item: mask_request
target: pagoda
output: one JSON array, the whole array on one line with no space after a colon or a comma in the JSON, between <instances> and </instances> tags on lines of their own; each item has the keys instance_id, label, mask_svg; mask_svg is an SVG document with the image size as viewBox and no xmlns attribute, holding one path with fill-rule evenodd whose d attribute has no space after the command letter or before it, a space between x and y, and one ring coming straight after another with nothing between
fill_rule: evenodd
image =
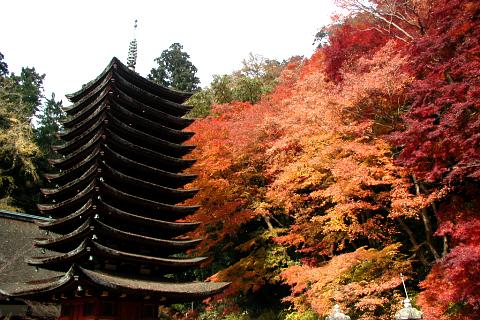
<instances>
[{"instance_id":1,"label":"pagoda","mask_svg":"<svg viewBox=\"0 0 480 320\"><path fill-rule=\"evenodd\" d=\"M33 241L38 253L26 261L35 270L48 270L49 277L23 283L2 284L0 292L9 297L31 300L62 303L60 319L157 319L158 305L201 300L221 292L229 283L199 282L178 282L174 275L199 266L206 257L188 257L184 252L195 247L201 240L188 238L185 234L195 229L200 223L179 221L198 210L198 206L189 206L180 204L195 195L197 190L183 188L196 177L182 172L193 164L195 160L183 159L195 146L182 144L194 134L183 130L193 121L182 117L192 108L182 104L191 94L160 86L140 76L115 58L100 75L77 92L67 96L73 104L64 110L69 117L63 123L65 130L59 134L64 143L53 148L60 157L49 160L59 173L45 175L52 187L41 190L49 202L37 206L44 216L53 217L51 221L36 222L45 235Z\"/></svg>"}]
</instances>

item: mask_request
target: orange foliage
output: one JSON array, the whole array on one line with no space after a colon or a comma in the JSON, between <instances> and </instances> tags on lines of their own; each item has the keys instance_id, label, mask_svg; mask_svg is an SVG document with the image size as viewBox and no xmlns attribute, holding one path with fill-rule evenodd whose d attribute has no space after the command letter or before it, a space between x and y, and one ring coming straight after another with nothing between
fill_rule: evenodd
<instances>
[{"instance_id":1,"label":"orange foliage","mask_svg":"<svg viewBox=\"0 0 480 320\"><path fill-rule=\"evenodd\" d=\"M209 278L209 280L218 281L231 281L232 285L221 295L222 298L234 295L240 292L245 295L251 292L255 292L262 288L265 284L272 284L279 283L283 280L280 275L281 270L293 264L292 260L289 258L285 247L273 244L273 240L277 235L277 230L272 230L259 235L237 247L236 250L245 256L229 267L218 272Z\"/></svg>"},{"instance_id":2,"label":"orange foliage","mask_svg":"<svg viewBox=\"0 0 480 320\"><path fill-rule=\"evenodd\" d=\"M201 190L191 203L203 205L198 212L190 217L190 220L205 222L197 231L197 235L207 235L207 239L203 243L203 249L207 250L218 244L227 236L234 236L242 224L268 213L264 207L264 199L266 180L264 173L264 151L265 145L260 141L273 138L277 133L273 130L268 133L272 136L265 136L264 119L270 116L274 117L283 110L277 107L286 98L291 95L291 88L298 76L299 63L292 63L286 67L281 77L281 82L273 93L263 98L261 102L253 106L249 103L237 102L214 106L212 116L197 121L189 128L197 134L189 142L198 146L190 156L198 161L191 170L199 176L191 187L195 187Z\"/></svg>"},{"instance_id":3,"label":"orange foliage","mask_svg":"<svg viewBox=\"0 0 480 320\"><path fill-rule=\"evenodd\" d=\"M382 136L396 128L400 111L403 107L405 88L412 79L402 69L406 59L395 53L395 43L389 43L370 59L363 58L343 71L344 82L338 86L326 80L322 72L311 72L295 85L291 98L283 100L284 112L275 117L266 118L266 130L271 128L280 133L265 151L268 159L267 171L270 182L266 198L272 207L281 207L296 218L296 222L291 231L298 241L298 233L305 239L305 247L315 248L317 254L331 255L337 250L344 250L348 244L358 240L360 245L367 244L373 245L387 241L398 231L393 219L403 215L413 217L427 202L408 192L406 174L393 163L390 146Z\"/></svg>"},{"instance_id":4,"label":"orange foliage","mask_svg":"<svg viewBox=\"0 0 480 320\"><path fill-rule=\"evenodd\" d=\"M406 1L404 6L396 6L397 1L342 1L348 4L365 4L384 15L405 14L389 21L367 18L373 12L361 8L330 29L329 42L309 59L286 67L277 88L255 105L235 102L214 107L213 115L197 122L190 128L198 134L191 141L198 146L191 156L198 160L192 171L200 176L191 186L201 190L191 202L203 207L189 219L203 222L196 235L207 235L201 249L216 253L229 251L231 259L213 269L213 279L234 282L227 294L253 294L267 284L276 285L280 275L293 292L286 300L301 312L310 308L323 315L327 314L335 300L341 303L355 319L391 319L400 306L399 273L412 271L412 262L424 276L433 260L437 260L432 272L422 284L424 290L419 299L427 317L463 316L474 319L478 310L478 240L465 240L462 235L477 235L478 204L462 196L466 180L479 178L472 171L479 169L474 156L479 149L471 147L478 138L474 130L479 123L474 108L479 95L473 77L478 68L464 66L478 64L477 37L473 36L478 20L478 6L474 0L461 5L444 0L442 9L425 0ZM468 221L449 200L456 195L469 208ZM458 171L456 185L450 185L439 178L450 170ZM466 167L448 165L459 155L465 156ZM435 248L443 243L433 237L437 227L437 236L445 236L443 251ZM453 101L460 101L450 115L444 112ZM440 28L431 28L435 21L451 21ZM391 25L395 30L379 35L378 30ZM478 184L473 183L472 194L478 194ZM471 115L469 125L465 126L465 115ZM452 11L463 19L451 19ZM455 48L464 54L453 56ZM408 45L394 38L412 42ZM451 47L450 43L458 43L458 48ZM472 103L462 103L466 97ZM456 152L464 147L465 153ZM261 235L269 234L266 241Z\"/></svg>"},{"instance_id":5,"label":"orange foliage","mask_svg":"<svg viewBox=\"0 0 480 320\"><path fill-rule=\"evenodd\" d=\"M229 242L243 234L245 224L266 220L263 228L284 227L274 216L284 215L293 222L284 234L260 247L248 251L230 265L216 274L213 278L234 282L227 294L254 292L267 283L275 283L278 272L285 267L284 279L292 285L301 274L321 283L314 273L322 269L316 266L319 260L366 246L386 249L378 251L363 249L335 258L349 268L379 255L388 256L398 248L392 245L392 239L400 233L396 219L400 217L416 218L420 210L429 204L428 199L410 193L408 175L393 163L391 147L384 137L398 127L399 117L405 103L405 89L413 79L404 71L405 59L398 51L398 44L388 43L369 58L362 58L345 66L341 71L343 82L337 84L329 81L323 70L324 53L320 50L301 65L291 65L284 70L281 81L276 90L254 105L236 102L215 107L212 116L198 121L190 128L197 133L191 142L198 146L191 156L198 160L192 171L200 176L192 185L201 190L192 201L203 207L189 219L203 222L196 234L207 235L201 250L210 250L222 244L224 250L232 246ZM385 292L400 285L397 271L407 269L410 263L398 261L379 273L379 282L375 281L370 285L346 282L342 285L354 291L360 302L356 307L365 313L367 319L383 306L398 298L388 301L383 297ZM312 293L301 298L309 300L309 305L323 314L330 308L332 302ZM304 266L291 266L284 258L287 251L274 251L293 246L303 255ZM264 262L272 251L278 259L270 264ZM344 273L333 273L334 282L339 284ZM295 307L302 305L292 297ZM333 260L329 266L334 266L337 260Z\"/></svg>"},{"instance_id":6,"label":"orange foliage","mask_svg":"<svg viewBox=\"0 0 480 320\"><path fill-rule=\"evenodd\" d=\"M380 250L360 248L354 252L338 255L319 267L295 266L289 268L281 274L292 288L292 294L284 300L292 302L297 310L302 311L313 309L319 314L325 316L331 311L333 305L338 303L343 305L342 309L346 311L353 319L372 320L382 320L393 319L393 315L401 302L401 293L395 289L401 285L400 273L410 272L411 268L410 263L402 260L398 252L398 245L392 245Z\"/></svg>"}]
</instances>

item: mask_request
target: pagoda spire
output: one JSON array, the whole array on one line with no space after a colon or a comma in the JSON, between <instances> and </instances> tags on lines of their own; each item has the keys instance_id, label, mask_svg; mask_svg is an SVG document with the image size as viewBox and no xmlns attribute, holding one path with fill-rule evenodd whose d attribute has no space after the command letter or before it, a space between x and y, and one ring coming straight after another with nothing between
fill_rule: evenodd
<instances>
[{"instance_id":1,"label":"pagoda spire","mask_svg":"<svg viewBox=\"0 0 480 320\"><path fill-rule=\"evenodd\" d=\"M137 47L136 32L138 20L136 18L134 25L134 36L132 41L130 42L128 56L127 60L127 64L128 68L134 71L135 69L137 57Z\"/></svg>"}]
</instances>

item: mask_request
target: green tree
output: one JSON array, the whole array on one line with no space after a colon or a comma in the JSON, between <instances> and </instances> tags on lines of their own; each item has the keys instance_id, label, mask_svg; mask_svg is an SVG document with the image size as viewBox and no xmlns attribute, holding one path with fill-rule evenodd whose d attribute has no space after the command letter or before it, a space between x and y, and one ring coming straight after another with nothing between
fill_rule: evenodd
<instances>
[{"instance_id":1,"label":"green tree","mask_svg":"<svg viewBox=\"0 0 480 320\"><path fill-rule=\"evenodd\" d=\"M264 85L276 82L281 73L286 65L291 61L301 57L294 56L287 60L279 61L274 59L270 59L266 58L261 55L250 53L247 59L242 60L242 67L237 73L247 77L261 79Z\"/></svg>"},{"instance_id":2,"label":"green tree","mask_svg":"<svg viewBox=\"0 0 480 320\"><path fill-rule=\"evenodd\" d=\"M247 77L243 76L236 79L235 85L233 89L234 100L245 102L249 102L253 104L257 103L260 99L262 95L265 91L263 86L264 84L260 78L256 78Z\"/></svg>"},{"instance_id":3,"label":"green tree","mask_svg":"<svg viewBox=\"0 0 480 320\"><path fill-rule=\"evenodd\" d=\"M21 73L18 76L12 73L7 77L11 80L4 83L8 92L8 100L15 104L17 109L15 112L23 121L30 121L35 114L39 109L42 103L43 95L43 81L45 77L45 74L40 74L36 72L35 68L27 67L22 67Z\"/></svg>"},{"instance_id":4,"label":"green tree","mask_svg":"<svg viewBox=\"0 0 480 320\"><path fill-rule=\"evenodd\" d=\"M250 53L248 57L242 61L242 68L230 74L218 75L214 75L210 86L193 96L187 103L195 107L189 115L191 117L204 117L209 115L212 104L221 104L230 103L234 101L249 102L254 104L261 100L262 95L270 93L276 87L279 78L283 70L288 63L293 62L300 61L303 57L295 56L281 62L274 59L267 59L260 55Z\"/></svg>"},{"instance_id":5,"label":"green tree","mask_svg":"<svg viewBox=\"0 0 480 320\"><path fill-rule=\"evenodd\" d=\"M57 136L57 132L61 131L62 127L60 121L65 118L65 115L61 108L62 108L62 101L56 101L54 92L51 97L45 100L45 102L40 111L37 117L38 119L38 123L35 134L37 142L44 155L49 157L53 155L53 152L51 146L59 143L60 141Z\"/></svg>"},{"instance_id":6,"label":"green tree","mask_svg":"<svg viewBox=\"0 0 480 320\"><path fill-rule=\"evenodd\" d=\"M211 89L207 88L208 89L201 90L197 92L185 103L194 107L187 115L187 117L192 118L203 118L209 115L211 111L211 107L213 102L213 95Z\"/></svg>"},{"instance_id":7,"label":"green tree","mask_svg":"<svg viewBox=\"0 0 480 320\"><path fill-rule=\"evenodd\" d=\"M200 81L198 77L196 77L197 69L190 61L190 55L183 51L183 46L178 43L173 43L170 47L162 52L160 56L153 60L159 65L155 68L152 68L148 78L157 83L169 87L184 91L195 91L199 89L198 85Z\"/></svg>"},{"instance_id":8,"label":"green tree","mask_svg":"<svg viewBox=\"0 0 480 320\"><path fill-rule=\"evenodd\" d=\"M330 34L330 31L328 27L326 26L322 26L318 32L316 33L314 38L313 45L316 45L317 48L321 48L328 44L328 38Z\"/></svg>"},{"instance_id":9,"label":"green tree","mask_svg":"<svg viewBox=\"0 0 480 320\"><path fill-rule=\"evenodd\" d=\"M8 74L8 65L3 61L4 57L4 56L0 51L0 78L2 78L6 75Z\"/></svg>"},{"instance_id":10,"label":"green tree","mask_svg":"<svg viewBox=\"0 0 480 320\"><path fill-rule=\"evenodd\" d=\"M38 147L34 142L32 128L29 122L18 110L26 110L28 107L22 98L17 101L12 101L11 96L11 91L14 87L12 79L8 78L4 78L0 83L0 208L12 210L24 209L32 206L32 195L34 186L39 180L35 164L36 160L40 155L40 151Z\"/></svg>"},{"instance_id":11,"label":"green tree","mask_svg":"<svg viewBox=\"0 0 480 320\"><path fill-rule=\"evenodd\" d=\"M8 66L3 60L4 56L0 52L0 208L14 210L28 210L33 208L35 202L36 186L40 181L36 164L42 153L35 142L33 129L31 125L31 120L35 112L40 107L43 96L43 80L45 76L37 73L34 68L23 68L19 76L8 71Z\"/></svg>"},{"instance_id":12,"label":"green tree","mask_svg":"<svg viewBox=\"0 0 480 320\"><path fill-rule=\"evenodd\" d=\"M234 81L233 76L229 75L214 75L213 80L210 86L213 96L213 102L217 104L221 104L233 102L234 98L232 87L234 86Z\"/></svg>"}]
</instances>

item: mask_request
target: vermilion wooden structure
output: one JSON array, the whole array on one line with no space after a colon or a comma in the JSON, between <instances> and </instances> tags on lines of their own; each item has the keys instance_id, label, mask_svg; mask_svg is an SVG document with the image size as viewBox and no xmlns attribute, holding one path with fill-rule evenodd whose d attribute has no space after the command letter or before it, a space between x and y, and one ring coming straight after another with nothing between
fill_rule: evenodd
<instances>
[{"instance_id":1,"label":"vermilion wooden structure","mask_svg":"<svg viewBox=\"0 0 480 320\"><path fill-rule=\"evenodd\" d=\"M182 144L193 135L183 130L193 121L182 117L192 108L182 104L191 94L165 88L143 78L114 58L100 76L69 97L74 104L64 110L70 116L63 124L66 131L59 133L64 143L53 148L61 157L49 161L59 170L57 174L48 174L47 178L54 187L41 190L50 203L37 206L44 215L54 217L52 221L38 223L39 228L45 231L45 237L33 241L39 253L26 261L33 267L56 272L47 278L23 283L3 284L1 291L5 296L44 301L56 301L62 304L61 319L157 319L158 305L203 299L222 291L229 283L195 282L178 283L171 280L174 274L199 266L205 257L185 257L185 251L194 247L201 240L185 238L185 233L195 229L199 223L176 222L196 211L198 206L177 205L192 196L198 191L182 188L196 176L181 173L195 161L183 159L195 146Z\"/></svg>"}]
</instances>

